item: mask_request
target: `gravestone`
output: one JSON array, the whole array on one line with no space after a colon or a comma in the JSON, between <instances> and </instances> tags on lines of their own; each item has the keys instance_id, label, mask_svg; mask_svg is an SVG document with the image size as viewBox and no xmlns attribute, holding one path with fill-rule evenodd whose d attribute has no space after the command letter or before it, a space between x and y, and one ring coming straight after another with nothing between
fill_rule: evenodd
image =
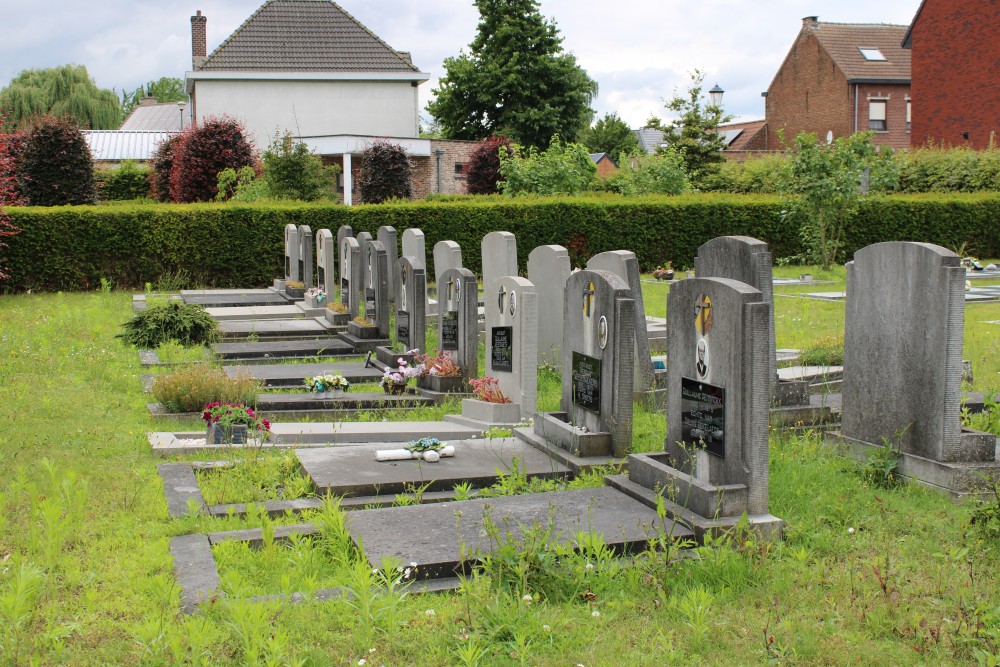
<instances>
[{"instance_id":1,"label":"gravestone","mask_svg":"<svg viewBox=\"0 0 1000 667\"><path fill-rule=\"evenodd\" d=\"M427 261L425 239L424 233L419 229L414 228L404 229L402 236L402 256L408 256L418 259L420 266L425 270L425 286L427 283L427 272L428 266ZM429 294L425 294L425 300L429 298Z\"/></svg>"},{"instance_id":2,"label":"gravestone","mask_svg":"<svg viewBox=\"0 0 1000 667\"><path fill-rule=\"evenodd\" d=\"M301 274L299 268L299 262L300 244L298 236L298 229L295 225L289 224L285 226L285 281L301 281Z\"/></svg>"},{"instance_id":3,"label":"gravestone","mask_svg":"<svg viewBox=\"0 0 1000 667\"><path fill-rule=\"evenodd\" d=\"M411 256L402 256L395 265L396 283L395 307L396 311L396 339L404 351L415 349L426 354L426 275L424 267L418 258Z\"/></svg>"},{"instance_id":4,"label":"gravestone","mask_svg":"<svg viewBox=\"0 0 1000 667\"><path fill-rule=\"evenodd\" d=\"M350 319L356 318L360 313L358 292L362 287L362 264L359 244L355 238L347 236L342 239L340 250L340 303L349 309Z\"/></svg>"},{"instance_id":5,"label":"gravestone","mask_svg":"<svg viewBox=\"0 0 1000 667\"><path fill-rule=\"evenodd\" d=\"M324 291L328 301L332 299L335 292L336 281L335 262L337 251L334 245L334 238L330 229L320 229L316 234L317 286Z\"/></svg>"},{"instance_id":6,"label":"gravestone","mask_svg":"<svg viewBox=\"0 0 1000 667\"><path fill-rule=\"evenodd\" d=\"M438 295L439 305L441 300L441 283L444 275L448 270L462 267L462 259L461 250L459 246L456 242L447 240L438 242L434 247L433 252L435 283Z\"/></svg>"},{"instance_id":7,"label":"gravestone","mask_svg":"<svg viewBox=\"0 0 1000 667\"><path fill-rule=\"evenodd\" d=\"M309 289L315 286L313 279L314 245L314 238L311 229L308 225L300 225L298 228L298 237L300 246L299 255L299 271L300 279L304 284L305 289Z\"/></svg>"},{"instance_id":8,"label":"gravestone","mask_svg":"<svg viewBox=\"0 0 1000 667\"><path fill-rule=\"evenodd\" d=\"M538 413L533 430L517 429L517 434L576 470L589 465L588 458L596 458L598 463L608 463L609 457L622 458L631 452L633 407L632 386L632 369L634 364L635 308L633 293L625 281L614 273L589 269L573 273L566 283L564 305L564 332L562 346L562 393L559 413Z\"/></svg>"},{"instance_id":9,"label":"gravestone","mask_svg":"<svg viewBox=\"0 0 1000 667\"><path fill-rule=\"evenodd\" d=\"M538 329L537 348L539 364L554 364L558 369L561 359L560 351L563 335L563 315L565 286L571 272L571 266L568 252L564 247L556 245L537 246L529 255L527 266L529 280L535 287L538 297Z\"/></svg>"},{"instance_id":10,"label":"gravestone","mask_svg":"<svg viewBox=\"0 0 1000 667\"><path fill-rule=\"evenodd\" d=\"M337 229L336 245L338 256L338 264L340 261L340 254L344 238L353 237L353 228L349 225L342 225ZM328 298L333 299L332 293ZM340 277L338 273L338 279Z\"/></svg>"},{"instance_id":11,"label":"gravestone","mask_svg":"<svg viewBox=\"0 0 1000 667\"><path fill-rule=\"evenodd\" d=\"M965 274L959 255L932 243L888 242L871 245L859 250L847 267L842 429L833 438L847 445L851 454L859 458L875 447L893 445L903 454L896 471L901 475L961 496L984 485L981 475L998 474L995 437L961 428L960 416Z\"/></svg>"},{"instance_id":12,"label":"gravestone","mask_svg":"<svg viewBox=\"0 0 1000 667\"><path fill-rule=\"evenodd\" d=\"M395 268L399 255L399 247L398 236L395 228L391 226L380 226L377 231L377 240L381 242L387 254L387 260L389 269L388 274L388 292L391 302L395 297Z\"/></svg>"},{"instance_id":13,"label":"gravestone","mask_svg":"<svg viewBox=\"0 0 1000 667\"><path fill-rule=\"evenodd\" d=\"M450 268L441 277L438 299L439 312L438 325L438 345L443 354L448 355L461 369L464 380L478 377L478 284L475 276L470 270L463 268Z\"/></svg>"},{"instance_id":14,"label":"gravestone","mask_svg":"<svg viewBox=\"0 0 1000 667\"><path fill-rule=\"evenodd\" d=\"M367 232L359 232L356 237L361 255L362 267L366 266L367 258L369 257L368 248L368 244L371 243L373 236ZM366 289L371 286L367 282L368 273L363 267L362 274L363 287L359 287L359 289Z\"/></svg>"},{"instance_id":15,"label":"gravestone","mask_svg":"<svg viewBox=\"0 0 1000 667\"><path fill-rule=\"evenodd\" d=\"M587 264L587 269L609 271L625 280L627 285L633 290L635 305L634 311L636 320L635 324L634 387L635 392L647 392L654 389L656 379L650 350L641 286L639 266L635 254L630 251L621 250L601 253L591 258Z\"/></svg>"},{"instance_id":16,"label":"gravestone","mask_svg":"<svg viewBox=\"0 0 1000 667\"><path fill-rule=\"evenodd\" d=\"M390 321L388 280L389 268L386 251L381 242L371 241L367 245L368 255L365 265L365 269L368 273L364 281L366 285L364 296L367 317L375 322L378 329L378 338L383 339L388 338Z\"/></svg>"},{"instance_id":17,"label":"gravestone","mask_svg":"<svg viewBox=\"0 0 1000 667\"><path fill-rule=\"evenodd\" d=\"M486 233L481 243L482 275L484 288L501 277L518 275L516 238L514 234L504 231Z\"/></svg>"},{"instance_id":18,"label":"gravestone","mask_svg":"<svg viewBox=\"0 0 1000 667\"><path fill-rule=\"evenodd\" d=\"M631 455L627 482L619 476L608 480L628 492L629 483L649 492L661 491L669 513L690 523L700 537L707 531L732 527L745 512L751 524L768 536L780 531L781 521L768 513L768 419L770 378L768 374L770 307L759 290L737 280L698 277L672 284L668 298L667 436L663 453Z\"/></svg>"}]
</instances>

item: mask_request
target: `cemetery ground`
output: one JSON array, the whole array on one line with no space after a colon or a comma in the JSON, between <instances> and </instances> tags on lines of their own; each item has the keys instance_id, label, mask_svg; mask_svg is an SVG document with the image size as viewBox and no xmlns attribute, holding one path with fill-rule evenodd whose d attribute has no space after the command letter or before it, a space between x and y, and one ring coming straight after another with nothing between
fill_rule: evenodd
<instances>
[{"instance_id":1,"label":"cemetery ground","mask_svg":"<svg viewBox=\"0 0 1000 667\"><path fill-rule=\"evenodd\" d=\"M417 594L399 581L396 571L374 573L352 550L341 512L333 502L305 515L169 518L162 485L145 433L166 428L146 411L138 354L113 338L131 314L129 292L0 296L0 501L0 664L582 665L744 664L998 664L1000 651L1000 498L992 500L993 523L970 523L983 509L972 500L958 502L914 485L880 487L874 466L860 467L822 447L818 431L773 431L770 441L770 510L786 522L783 540L769 544L746 534L683 549L658 546L628 560L613 559L597 540L578 535L577 550L545 551L546 525L528 531L524 545L510 544L494 553L456 592ZM172 536L263 527L264 544L257 550L235 542L215 549L226 596L205 604L197 615L183 615L168 545ZM775 288L777 347L805 349L843 334L845 303L804 298L818 287L780 285ZM964 355L975 367L975 390L991 396L1000 389L1000 342L1000 303L976 303L966 307ZM249 472L213 480L220 498L253 500L277 488L303 496L286 454L274 452L260 468L263 487L251 493ZM633 444L636 452L661 451L665 434L663 414L638 406ZM347 598L294 603L246 598L334 587L352 592ZM824 274L815 267L775 267L779 279L810 272L830 291L844 289L843 267ZM307 521L320 527L319 534L287 542L268 538L275 527ZM559 380L544 367L540 372L538 410L558 406ZM647 315L664 316L667 287L646 282L643 287ZM529 482L511 473L493 494L549 490L555 482ZM447 404L400 415L372 412L367 419L436 419L459 406ZM570 489L604 484L599 472L570 482ZM998 431L1000 419L979 418L974 427ZM196 430L201 423L192 419L178 428Z\"/></svg>"}]
</instances>

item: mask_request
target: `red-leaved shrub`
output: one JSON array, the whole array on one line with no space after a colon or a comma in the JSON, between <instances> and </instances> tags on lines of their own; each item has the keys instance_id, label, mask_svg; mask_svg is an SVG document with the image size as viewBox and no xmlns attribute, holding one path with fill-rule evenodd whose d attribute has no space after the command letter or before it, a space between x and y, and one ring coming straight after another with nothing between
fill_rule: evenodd
<instances>
[{"instance_id":1,"label":"red-leaved shrub","mask_svg":"<svg viewBox=\"0 0 1000 667\"><path fill-rule=\"evenodd\" d=\"M465 170L467 189L468 194L494 194L498 192L498 182L501 181L499 151L504 146L508 152L513 150L509 139L504 136L494 136L486 139L478 144L469 155Z\"/></svg>"},{"instance_id":2,"label":"red-leaved shrub","mask_svg":"<svg viewBox=\"0 0 1000 667\"><path fill-rule=\"evenodd\" d=\"M256 160L252 144L248 141L245 129L239 121L227 116L208 118L202 123L183 132L174 148L170 179L170 193L173 201L183 203L213 200L218 192L218 173L227 168L240 169L254 164Z\"/></svg>"},{"instance_id":3,"label":"red-leaved shrub","mask_svg":"<svg viewBox=\"0 0 1000 667\"><path fill-rule=\"evenodd\" d=\"M384 140L377 140L366 148L361 159L361 166L358 178L358 187L363 203L381 203L391 198L409 199L412 193L410 179L412 164L401 145Z\"/></svg>"},{"instance_id":4,"label":"red-leaved shrub","mask_svg":"<svg viewBox=\"0 0 1000 667\"><path fill-rule=\"evenodd\" d=\"M21 193L31 206L50 206L88 204L93 203L96 195L95 182L90 149L79 127L66 118L40 117L26 133L17 168Z\"/></svg>"},{"instance_id":5,"label":"red-leaved shrub","mask_svg":"<svg viewBox=\"0 0 1000 667\"><path fill-rule=\"evenodd\" d=\"M12 224L9 218L3 210L3 206L14 206L22 203L18 185L16 170L16 163L22 147L22 137L18 134L0 134L0 238L12 236L22 230ZM0 280L8 277L2 257L0 255ZM0 241L0 252L7 245ZM0 117L0 127L4 124L4 119Z\"/></svg>"},{"instance_id":6,"label":"red-leaved shrub","mask_svg":"<svg viewBox=\"0 0 1000 667\"><path fill-rule=\"evenodd\" d=\"M171 202L170 181L172 168L174 160L174 153L181 135L173 135L161 143L153 154L151 161L152 170L149 175L150 189L151 196L162 202Z\"/></svg>"}]
</instances>

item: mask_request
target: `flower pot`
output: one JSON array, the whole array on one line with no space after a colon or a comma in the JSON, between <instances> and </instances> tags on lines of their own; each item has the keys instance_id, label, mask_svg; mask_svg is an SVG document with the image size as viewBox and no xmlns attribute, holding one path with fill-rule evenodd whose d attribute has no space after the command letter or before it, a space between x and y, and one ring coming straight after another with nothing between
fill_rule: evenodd
<instances>
[{"instance_id":1,"label":"flower pot","mask_svg":"<svg viewBox=\"0 0 1000 667\"><path fill-rule=\"evenodd\" d=\"M359 339L366 340L375 339L379 339L379 328L375 325L368 326L359 324L351 320L346 327L349 334Z\"/></svg>"},{"instance_id":2,"label":"flower pot","mask_svg":"<svg viewBox=\"0 0 1000 667\"><path fill-rule=\"evenodd\" d=\"M305 288L296 288L285 286L285 293L289 298L296 299L303 299L305 292Z\"/></svg>"},{"instance_id":3,"label":"flower pot","mask_svg":"<svg viewBox=\"0 0 1000 667\"><path fill-rule=\"evenodd\" d=\"M336 326L346 326L350 320L350 312L339 313L335 312L328 308L325 310L325 319Z\"/></svg>"},{"instance_id":4,"label":"flower pot","mask_svg":"<svg viewBox=\"0 0 1000 667\"><path fill-rule=\"evenodd\" d=\"M400 395L406 392L406 383L401 384L393 383L387 383L382 385L384 393L392 395Z\"/></svg>"},{"instance_id":5,"label":"flower pot","mask_svg":"<svg viewBox=\"0 0 1000 667\"><path fill-rule=\"evenodd\" d=\"M243 444L247 442L248 428L246 425L235 425L228 427L216 423L208 425L206 431L206 442L209 444Z\"/></svg>"},{"instance_id":6,"label":"flower pot","mask_svg":"<svg viewBox=\"0 0 1000 667\"><path fill-rule=\"evenodd\" d=\"M465 391L465 378L461 376L451 376L428 375L419 377L417 381L418 387L436 392L451 393L459 393Z\"/></svg>"},{"instance_id":7,"label":"flower pot","mask_svg":"<svg viewBox=\"0 0 1000 667\"><path fill-rule=\"evenodd\" d=\"M477 399L462 399L462 416L490 424L512 424L520 421L520 408L519 404L509 403L504 404L487 402Z\"/></svg>"}]
</instances>

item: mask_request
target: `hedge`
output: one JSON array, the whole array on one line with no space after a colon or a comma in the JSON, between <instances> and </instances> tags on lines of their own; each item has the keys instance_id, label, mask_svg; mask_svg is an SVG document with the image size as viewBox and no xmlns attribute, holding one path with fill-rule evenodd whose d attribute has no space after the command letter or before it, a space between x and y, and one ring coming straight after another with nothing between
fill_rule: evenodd
<instances>
[{"instance_id":1,"label":"hedge","mask_svg":"<svg viewBox=\"0 0 1000 667\"><path fill-rule=\"evenodd\" d=\"M803 253L798 229L783 219L781 198L761 195L700 195L675 197L581 197L384 204L349 208L330 204L137 204L41 208L11 207L5 209L24 232L10 239L5 253L12 277L3 287L6 291L94 289L105 277L121 288L141 288L147 282L155 283L162 274L184 270L197 285L248 288L269 284L283 266L283 228L287 223L334 230L344 223L375 235L379 226L392 225L400 232L414 226L425 232L429 262L435 242L449 238L462 246L464 264L479 272L481 238L490 231L505 230L516 234L522 271L532 248L545 244L567 245L577 265L599 251L633 249L645 271L669 259L678 267L691 266L699 244L719 235L742 234L768 241L775 259ZM848 254L870 243L888 240L918 240L953 247L968 241L970 250L983 257L1000 257L1000 193L898 196L866 199L845 238Z\"/></svg>"}]
</instances>

